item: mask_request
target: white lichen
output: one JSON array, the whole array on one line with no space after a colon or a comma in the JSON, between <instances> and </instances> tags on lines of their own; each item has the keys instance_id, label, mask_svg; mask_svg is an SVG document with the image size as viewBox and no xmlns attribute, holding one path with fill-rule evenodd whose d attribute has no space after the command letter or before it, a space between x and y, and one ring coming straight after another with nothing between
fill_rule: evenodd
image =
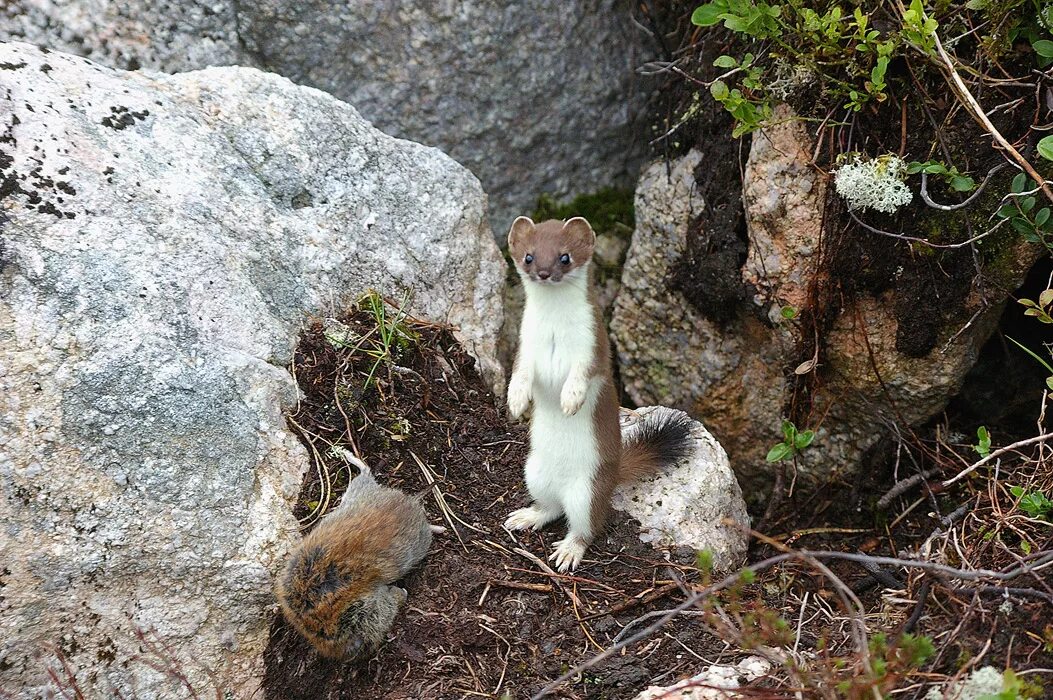
<instances>
[{"instance_id":1,"label":"white lichen","mask_svg":"<svg viewBox=\"0 0 1053 700\"><path fill-rule=\"evenodd\" d=\"M891 214L912 201L913 195L903 180L906 174L906 163L898 156L890 154L869 160L864 159L860 154L848 154L846 162L837 169L834 181L836 192L845 199L850 209L854 210L871 209L882 213Z\"/></svg>"},{"instance_id":2,"label":"white lichen","mask_svg":"<svg viewBox=\"0 0 1053 700\"><path fill-rule=\"evenodd\" d=\"M790 64L783 60L777 59L774 64L774 72L772 80L765 87L767 92L780 101L785 101L790 97L798 93L808 86L814 84L816 80L815 72L803 64Z\"/></svg>"},{"instance_id":3,"label":"white lichen","mask_svg":"<svg viewBox=\"0 0 1053 700\"><path fill-rule=\"evenodd\" d=\"M986 666L972 672L969 676L955 684L950 684L941 690L936 688L930 689L924 700L977 700L987 697L996 697L1002 692L1005 683L1003 673L990 666Z\"/></svg>"}]
</instances>

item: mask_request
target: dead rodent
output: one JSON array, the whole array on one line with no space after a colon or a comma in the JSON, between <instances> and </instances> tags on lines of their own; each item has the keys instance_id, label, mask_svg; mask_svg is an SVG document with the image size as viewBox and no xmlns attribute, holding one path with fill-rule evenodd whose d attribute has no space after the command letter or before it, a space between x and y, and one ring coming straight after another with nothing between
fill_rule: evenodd
<instances>
[{"instance_id":1,"label":"dead rodent","mask_svg":"<svg viewBox=\"0 0 1053 700\"><path fill-rule=\"evenodd\" d=\"M338 507L326 515L293 553L276 587L276 594L285 618L325 657L350 660L370 652L382 642L407 594L404 589L390 585L404 576L425 557L431 542L433 529L429 524L419 498L378 484L367 466L359 460L347 456L361 471L351 482Z\"/></svg>"}]
</instances>

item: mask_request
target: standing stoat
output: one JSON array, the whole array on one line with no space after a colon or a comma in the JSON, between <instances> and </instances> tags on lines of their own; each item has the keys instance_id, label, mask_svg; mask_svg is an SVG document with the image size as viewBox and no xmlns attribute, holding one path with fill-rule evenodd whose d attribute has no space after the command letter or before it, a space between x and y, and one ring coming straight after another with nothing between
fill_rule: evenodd
<instances>
[{"instance_id":1,"label":"standing stoat","mask_svg":"<svg viewBox=\"0 0 1053 700\"><path fill-rule=\"evenodd\" d=\"M564 222L552 220L536 224L526 216L515 219L509 234L509 249L524 284L526 300L521 326L519 348L508 390L508 406L513 417L519 417L533 399L534 409L530 427L530 451L525 467L525 480L534 504L511 513L504 524L509 530L538 529L565 514L569 532L550 556L561 572L578 567L587 546L604 526L612 492L616 484L643 476L688 453L690 423L684 417L645 422L634 439L623 445L619 425L619 402L613 379L608 341L601 312L589 291L588 271L596 237L588 221L579 217Z\"/></svg>"}]
</instances>

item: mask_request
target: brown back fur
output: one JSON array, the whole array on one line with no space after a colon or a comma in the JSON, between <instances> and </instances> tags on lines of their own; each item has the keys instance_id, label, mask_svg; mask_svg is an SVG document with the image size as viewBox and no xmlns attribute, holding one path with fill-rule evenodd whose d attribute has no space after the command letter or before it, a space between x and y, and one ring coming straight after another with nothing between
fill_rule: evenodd
<instances>
[{"instance_id":1,"label":"brown back fur","mask_svg":"<svg viewBox=\"0 0 1053 700\"><path fill-rule=\"evenodd\" d=\"M323 655L337 657L344 656L348 637L355 632L347 628L347 613L380 585L391 583L405 575L423 557L431 538L425 514L418 500L392 489L378 487L370 493L370 497L329 515L306 537L291 559L278 583L277 596L284 615Z\"/></svg>"}]
</instances>

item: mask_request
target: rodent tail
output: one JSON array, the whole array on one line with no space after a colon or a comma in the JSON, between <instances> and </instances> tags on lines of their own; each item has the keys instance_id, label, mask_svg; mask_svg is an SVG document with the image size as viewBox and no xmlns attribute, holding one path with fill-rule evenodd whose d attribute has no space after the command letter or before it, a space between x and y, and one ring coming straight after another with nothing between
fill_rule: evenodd
<instances>
[{"instance_id":1,"label":"rodent tail","mask_svg":"<svg viewBox=\"0 0 1053 700\"><path fill-rule=\"evenodd\" d=\"M646 417L630 439L623 443L618 474L618 483L632 482L647 476L689 455L692 451L691 434L692 420L683 412L664 412L658 416L653 415Z\"/></svg>"}]
</instances>

